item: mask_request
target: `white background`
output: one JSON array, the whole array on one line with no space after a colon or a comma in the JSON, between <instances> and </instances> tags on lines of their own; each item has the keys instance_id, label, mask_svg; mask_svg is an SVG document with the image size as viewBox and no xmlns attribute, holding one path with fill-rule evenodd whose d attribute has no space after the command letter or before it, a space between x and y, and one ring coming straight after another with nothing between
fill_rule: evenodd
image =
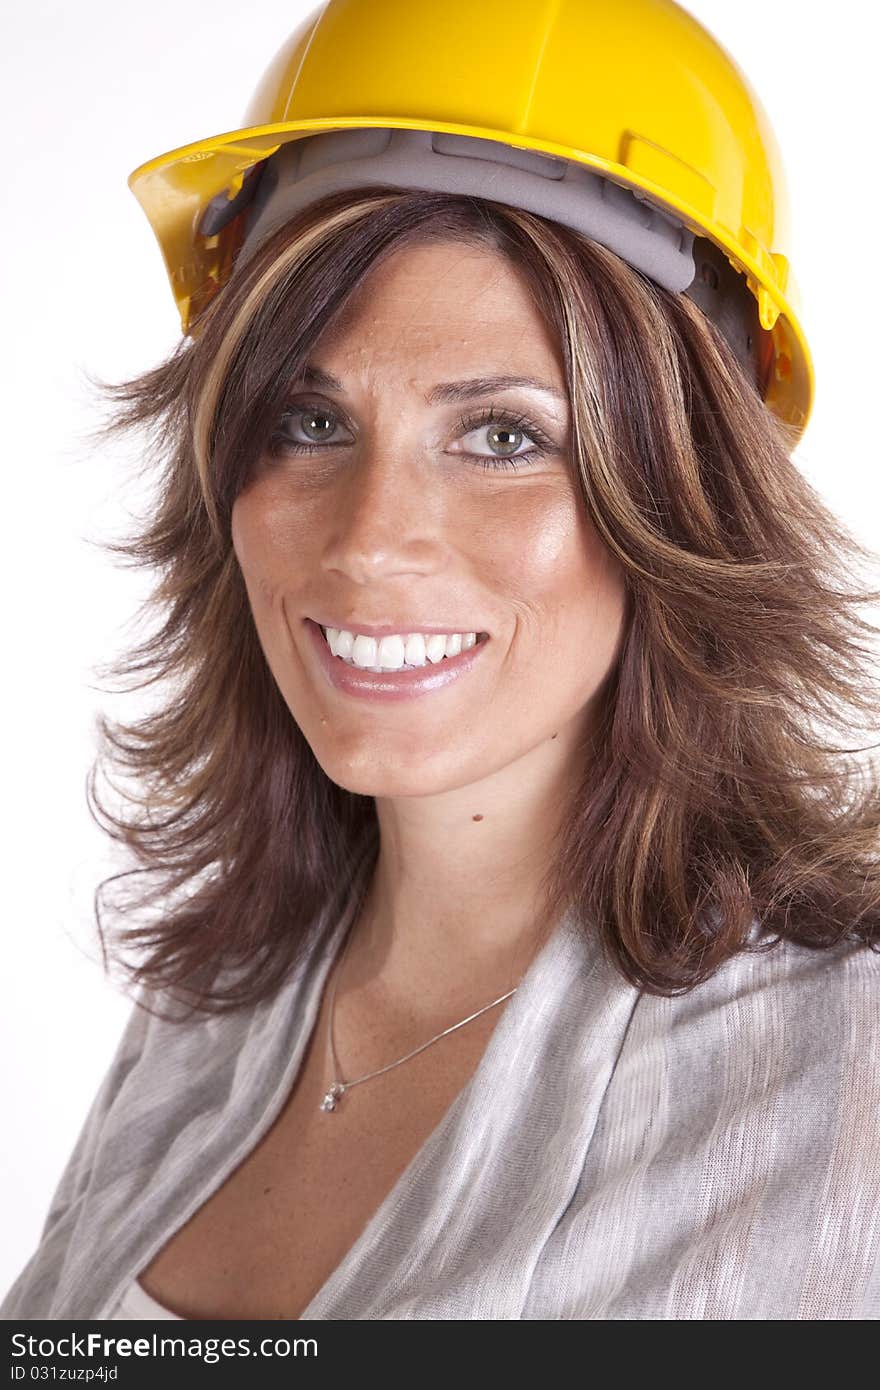
<instances>
[{"instance_id":1,"label":"white background","mask_svg":"<svg viewBox=\"0 0 880 1390\"><path fill-rule=\"evenodd\" d=\"M132 715L138 702L102 694L95 667L124 645L147 580L117 567L93 542L123 533L135 497L120 484L128 445L91 449L82 438L99 420L83 371L117 380L158 362L178 339L179 322L156 242L125 179L137 165L180 144L236 128L267 62L312 4L262 0L247 9L237 0L153 0L145 6L83 0L74 5L36 0L8 9L2 32L3 202L3 331L5 739L3 970L0 1066L0 1297L31 1253L54 1188L131 1006L102 976L92 917L92 892L118 861L86 810L85 778L95 752L93 725L98 710ZM876 231L877 195L870 134L877 129L876 47L863 31L868 9L858 0L823 6L760 0L692 0L688 7L730 50L755 85L776 131L788 171L794 239L791 262L803 295L802 319L814 353L819 394L807 434L796 455L799 465L866 544L880 548L876 435L878 279L871 240Z\"/></svg>"}]
</instances>

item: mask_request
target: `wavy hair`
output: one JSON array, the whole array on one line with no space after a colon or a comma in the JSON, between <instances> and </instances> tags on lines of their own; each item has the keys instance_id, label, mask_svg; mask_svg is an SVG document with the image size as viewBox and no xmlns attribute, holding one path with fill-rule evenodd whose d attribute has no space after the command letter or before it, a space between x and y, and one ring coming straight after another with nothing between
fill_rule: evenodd
<instances>
[{"instance_id":1,"label":"wavy hair","mask_svg":"<svg viewBox=\"0 0 880 1390\"><path fill-rule=\"evenodd\" d=\"M89 379L109 406L96 440L142 430L137 466L152 486L150 511L123 540L98 543L156 576L144 608L155 629L99 672L164 691L155 709L132 723L97 715L98 752L87 779L88 809L133 865L96 888L95 911L105 970L113 959L131 980L209 1014L267 999L303 957L317 924L341 902L357 865L374 866L379 846L375 801L334 784L319 765L277 688L261 649L231 538L231 508L275 429L287 389L322 331L372 266L407 242L442 237L492 249L520 268L561 351L571 405L570 463L589 518L624 570L628 604L627 630L599 712L595 746L546 873L548 919L574 906L620 972L635 986L655 994L685 993L741 950L770 949L784 938L817 949L854 939L875 950L880 922L880 795L877 766L848 745L855 727L880 725L880 692L867 638L879 630L857 612L880 595L851 581L858 563L877 560L829 509L792 460L794 432L771 413L718 330L686 296L666 292L592 239L523 211L475 197L368 188L325 196L284 225L202 310L194 330L159 365L120 383ZM96 784L105 765L132 782L115 813L103 805ZM106 922L108 891L119 879L125 889Z\"/></svg>"}]
</instances>

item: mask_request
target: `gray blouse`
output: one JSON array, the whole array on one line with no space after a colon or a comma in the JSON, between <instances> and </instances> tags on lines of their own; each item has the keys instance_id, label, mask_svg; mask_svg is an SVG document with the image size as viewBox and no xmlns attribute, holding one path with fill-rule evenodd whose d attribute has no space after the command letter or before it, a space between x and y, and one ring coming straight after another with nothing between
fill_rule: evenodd
<instances>
[{"instance_id":1,"label":"gray blouse","mask_svg":"<svg viewBox=\"0 0 880 1390\"><path fill-rule=\"evenodd\" d=\"M765 955L740 954L690 993L667 999L634 989L606 960L595 936L570 912L556 924L505 1007L477 1068L337 1268L302 1313L303 1319L862 1319L880 1317L880 954L851 943L820 952L784 942ZM39 1245L0 1306L3 1319L104 1319L127 1285L233 1170L270 1127L290 1093L318 1013L323 985L353 915L354 892L319 924L311 950L271 999L233 1014L176 1022L158 1020L136 1004L50 1205Z\"/></svg>"}]
</instances>

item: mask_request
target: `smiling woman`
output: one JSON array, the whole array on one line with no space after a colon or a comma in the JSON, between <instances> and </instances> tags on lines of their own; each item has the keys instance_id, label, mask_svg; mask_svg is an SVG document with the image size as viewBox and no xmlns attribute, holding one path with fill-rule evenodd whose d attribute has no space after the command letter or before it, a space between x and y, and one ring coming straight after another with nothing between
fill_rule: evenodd
<instances>
[{"instance_id":1,"label":"smiling woman","mask_svg":"<svg viewBox=\"0 0 880 1390\"><path fill-rule=\"evenodd\" d=\"M431 861L417 870L418 894L390 914L410 921L428 886L443 918L442 885L464 869L476 880L457 912L456 934L466 942L510 939L543 913L535 899L537 825L552 831L562 770L577 767L621 639L625 603L623 577L589 523L567 446L569 428L563 359L523 274L483 240L468 245L466 212L458 235L433 233L380 258L320 336L321 371L341 383L331 397L288 393L283 428L274 433L231 508L231 534L263 652L283 697L316 758L333 783L370 797L445 797L448 817L456 791L464 813L479 783L497 806L519 804L520 830L495 843L492 815L478 838L429 823L421 830ZM489 390L485 380L505 367L550 385ZM452 398L465 392L486 404L463 419ZM479 886L480 866L493 863L506 888ZM316 623L331 627L333 650L317 638ZM468 385L437 387L458 372ZM313 431L325 436L322 443L297 442ZM520 422L526 409L537 445ZM474 713L492 707L490 726ZM394 671L406 658L418 671ZM412 999L412 978L401 988Z\"/></svg>"},{"instance_id":2,"label":"smiling woman","mask_svg":"<svg viewBox=\"0 0 880 1390\"><path fill-rule=\"evenodd\" d=\"M213 287L178 298L192 334L157 368L105 389L116 406L108 431L149 427L158 476L156 513L117 549L161 574L152 601L158 630L112 669L168 683L165 704L133 726L101 722L104 755L137 783L128 815L94 805L155 885L98 914L102 941L139 990L130 1022L53 1201L39 1247L1 1307L6 1318L803 1318L880 1316L874 1206L880 1175L877 1068L880 890L878 786L817 732L817 714L844 734L880 711L857 608L880 594L840 580L866 557L791 460L808 401L808 357L795 325L702 242L702 284L726 288L716 314L673 283L684 236L633 203L629 229L654 227L655 251L604 221L604 240L580 227L587 190L541 214L515 179L488 195L376 178L342 159L336 133L303 136L204 216L208 249L230 254ZM675 5L622 0L578 7L614 29L621 9L677 25ZM369 25L398 35L403 9L371 0ZM451 3L442 23L469 34L471 7ZM347 23L354 9L330 2L320 24ZM171 274L178 295L196 253Z\"/></svg>"}]
</instances>

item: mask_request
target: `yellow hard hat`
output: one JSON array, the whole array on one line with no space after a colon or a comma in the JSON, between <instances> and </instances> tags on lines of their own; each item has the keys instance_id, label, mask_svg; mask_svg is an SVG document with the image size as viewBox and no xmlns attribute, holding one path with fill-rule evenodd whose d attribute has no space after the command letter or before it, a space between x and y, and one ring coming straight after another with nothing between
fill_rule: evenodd
<instances>
[{"instance_id":1,"label":"yellow hard hat","mask_svg":"<svg viewBox=\"0 0 880 1390\"><path fill-rule=\"evenodd\" d=\"M768 408L802 434L813 403L815 371L798 315L800 300L789 264L789 209L785 172L772 127L756 94L732 57L696 19L672 0L478 0L330 0L311 11L270 61L238 129L179 147L138 166L127 179L155 231L185 333L196 334L199 314L280 218L329 189L370 183L457 190L525 207L588 232L659 283L689 295L715 320L755 379Z\"/></svg>"}]
</instances>

